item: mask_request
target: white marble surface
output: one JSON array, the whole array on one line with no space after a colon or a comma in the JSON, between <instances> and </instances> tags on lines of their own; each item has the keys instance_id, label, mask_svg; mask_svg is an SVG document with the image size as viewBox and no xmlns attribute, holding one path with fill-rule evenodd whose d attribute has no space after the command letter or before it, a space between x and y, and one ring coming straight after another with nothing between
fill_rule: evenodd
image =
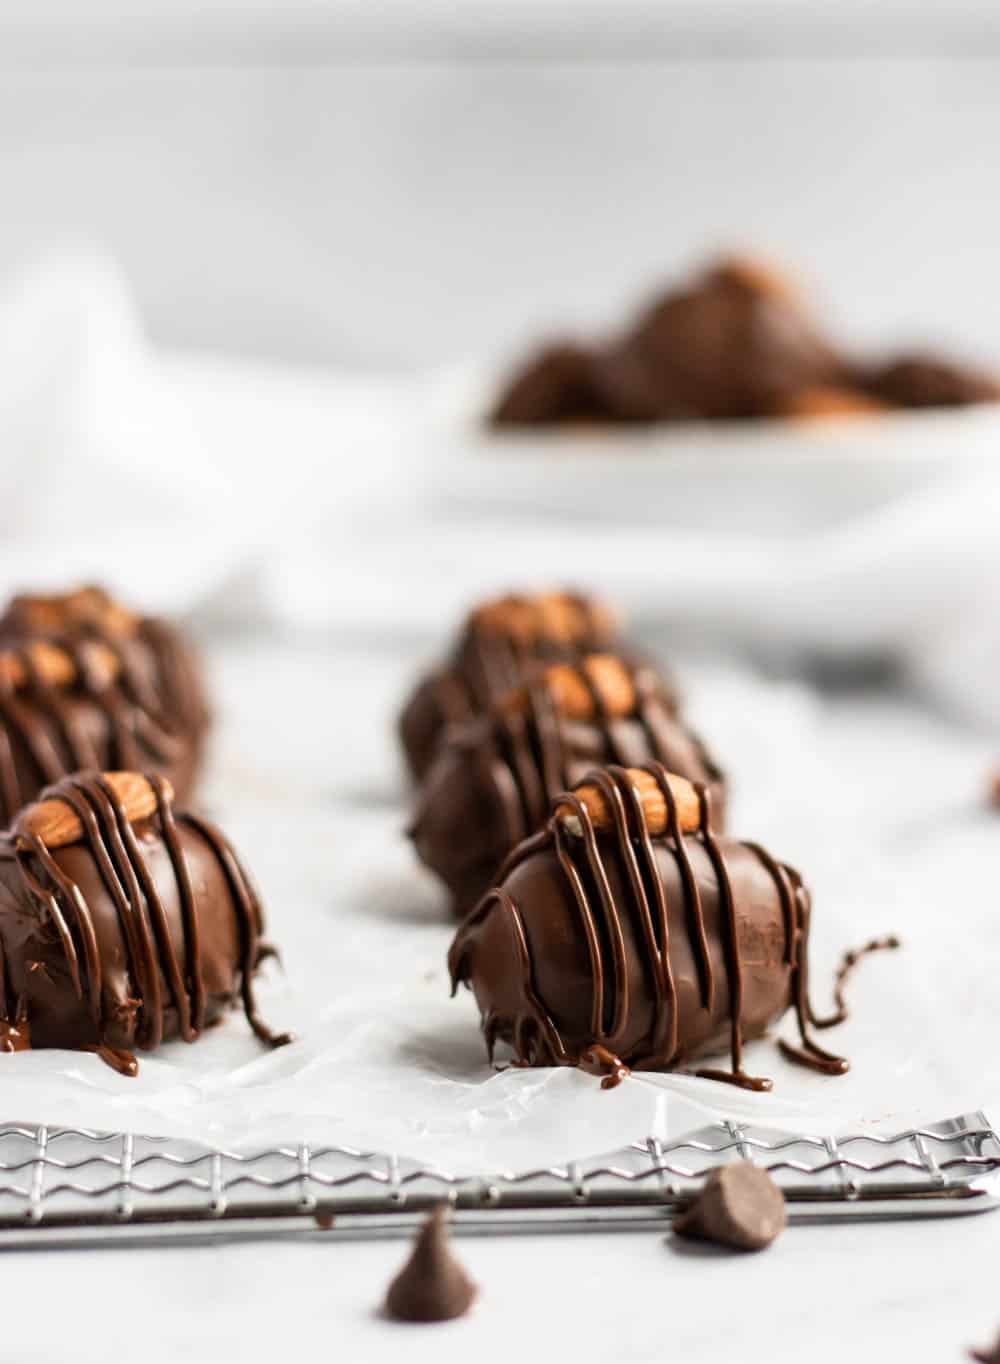
<instances>
[{"instance_id":1,"label":"white marble surface","mask_svg":"<svg viewBox=\"0 0 1000 1364\"><path fill-rule=\"evenodd\" d=\"M992 1214L948 1221L793 1228L769 1253L745 1259L670 1244L661 1232L462 1238L459 1250L482 1287L481 1301L467 1320L441 1327L403 1329L378 1317L379 1298L406 1249L400 1241L348 1242L319 1237L304 1243L5 1254L5 1349L19 1363L103 1360L127 1349L145 1360L270 1361L280 1353L331 1351L346 1359L506 1359L515 1353L586 1360L720 1362L740 1358L782 1361L899 1358L960 1361L964 1346L987 1340L998 1321L993 1265L1000 1220ZM346 810L382 829L399 913L385 918L387 971L398 972L410 942L425 951L436 894L398 851L399 787L386 729L415 662L409 649L363 649L314 640L277 643L237 638L215 642L210 655L222 721L205 796L245 850L267 894L275 936L290 940L289 974L294 986L318 987L301 954L334 952L366 909L354 859L343 837ZM798 685L756 683L794 733L827 735L819 749L775 743L771 727L739 745L737 817L825 878L858 843L850 812L839 807L845 789L836 754L851 768L867 752L871 767L862 784L887 796L883 831L872 830L864 846L924 845L921 866L932 887L960 846L985 852L997 833L977 804L989 753L981 737L950 726L893 697L869 694L824 701ZM747 792L751 764L762 792L778 792L791 763L820 777L827 766L838 803L820 837L804 821L792 829L779 800ZM740 716L727 714L716 664L685 668L700 717L720 739L737 734ZM907 969L902 957L869 974L857 1002L875 1008L874 988L892 990L892 971ZM385 910L386 880L369 866L373 913ZM313 848L304 860L292 844L305 828ZM315 916L316 932L304 933L292 918ZM300 704L278 715L277 697L298 697ZM354 891L343 903L344 868ZM835 924L819 936L830 950ZM907 904L894 903L895 927Z\"/></svg>"}]
</instances>

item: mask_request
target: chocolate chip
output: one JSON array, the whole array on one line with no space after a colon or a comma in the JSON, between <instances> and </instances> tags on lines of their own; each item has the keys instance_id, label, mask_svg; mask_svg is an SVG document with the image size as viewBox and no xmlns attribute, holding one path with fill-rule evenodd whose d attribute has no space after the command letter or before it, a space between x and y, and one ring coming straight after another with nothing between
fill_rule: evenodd
<instances>
[{"instance_id":1,"label":"chocolate chip","mask_svg":"<svg viewBox=\"0 0 1000 1364\"><path fill-rule=\"evenodd\" d=\"M763 1249L772 1243L784 1229L787 1223L784 1198L779 1187L767 1172L747 1161L739 1161L712 1171L696 1199L673 1223L674 1232L683 1236L706 1240L746 1251Z\"/></svg>"},{"instance_id":2,"label":"chocolate chip","mask_svg":"<svg viewBox=\"0 0 1000 1364\"><path fill-rule=\"evenodd\" d=\"M451 1251L448 1240L446 1207L442 1203L432 1211L417 1236L410 1257L389 1287L385 1309L388 1316L400 1321L429 1322L449 1320L464 1315L479 1292Z\"/></svg>"}]
</instances>

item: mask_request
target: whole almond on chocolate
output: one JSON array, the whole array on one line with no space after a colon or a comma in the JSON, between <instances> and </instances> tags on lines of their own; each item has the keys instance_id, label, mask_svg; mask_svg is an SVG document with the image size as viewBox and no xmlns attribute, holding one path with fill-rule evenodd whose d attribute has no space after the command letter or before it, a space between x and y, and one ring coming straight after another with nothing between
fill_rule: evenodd
<instances>
[{"instance_id":1,"label":"whole almond on chocolate","mask_svg":"<svg viewBox=\"0 0 1000 1364\"><path fill-rule=\"evenodd\" d=\"M84 832L81 820L71 805L63 798L49 798L25 807L14 822L13 831L17 835L38 837L47 848L54 849L80 841ZM101 779L120 801L126 817L131 824L152 816L157 808L157 795L145 775L134 772L113 772L103 774ZM163 779L164 798L169 802L174 797L170 783Z\"/></svg>"},{"instance_id":2,"label":"whole almond on chocolate","mask_svg":"<svg viewBox=\"0 0 1000 1364\"><path fill-rule=\"evenodd\" d=\"M643 769L627 769L628 783L638 796L648 832L653 836L668 832L670 823L667 801L660 783L653 774ZM701 821L701 802L697 787L685 778L669 772L663 778L674 798L679 832L692 833L699 829ZM585 782L570 793L585 807L595 831L608 833L613 827L612 811L607 797L598 784ZM582 836L583 831L579 814L570 802L559 808L559 818L568 831Z\"/></svg>"}]
</instances>

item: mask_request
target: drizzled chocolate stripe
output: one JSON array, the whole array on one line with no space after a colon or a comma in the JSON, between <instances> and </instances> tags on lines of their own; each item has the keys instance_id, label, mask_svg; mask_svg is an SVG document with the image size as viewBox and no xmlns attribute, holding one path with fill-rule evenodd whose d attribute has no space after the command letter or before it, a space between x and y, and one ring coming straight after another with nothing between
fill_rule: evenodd
<instances>
[{"instance_id":1,"label":"drizzled chocolate stripe","mask_svg":"<svg viewBox=\"0 0 1000 1364\"><path fill-rule=\"evenodd\" d=\"M581 594L558 593L554 596L572 616L572 627L553 633L550 601L548 618L537 597L516 595L489 603L470 614L447 663L429 674L409 698L399 719L400 737L413 775L421 780L429 770L446 728L490 711L495 704L523 683L539 661L559 662L581 657L586 653L614 647L618 627L606 610ZM508 606L520 617L536 613L535 629L518 632L504 616Z\"/></svg>"},{"instance_id":2,"label":"drizzled chocolate stripe","mask_svg":"<svg viewBox=\"0 0 1000 1364\"><path fill-rule=\"evenodd\" d=\"M540 826L553 799L573 783L571 725L562 717L548 688L540 683L529 686L524 707L511 708L501 705L493 711L498 756L508 765L523 815L519 820L508 810L507 823L523 837ZM680 737L693 741L704 762L703 771L713 780L721 780L721 774L704 752L703 744L668 713L663 695L649 669L625 664L638 700L633 715L624 719L610 715L601 692L585 667L578 663L573 669L592 697L597 718L592 728L603 736L608 762L626 767L635 757L634 736L630 744L625 727L636 720L642 728L649 754L669 769L694 777L700 774L689 771L689 764L680 760L677 744Z\"/></svg>"},{"instance_id":3,"label":"drizzled chocolate stripe","mask_svg":"<svg viewBox=\"0 0 1000 1364\"><path fill-rule=\"evenodd\" d=\"M469 977L468 951L481 926L496 912L508 919L522 964L521 1006L512 1020L500 1019L486 996L484 1025L490 1050L501 1032L511 1040L521 1060L534 1064L576 1064L582 1057L570 1053L536 986L537 965L519 905L507 886L520 867L548 849L554 854L575 910L589 962L591 992L586 1050L602 1048L613 1057L626 1053L628 1063L651 1069L669 1069L681 1059L678 1041L680 1007L674 971L667 893L638 793L626 769L614 766L589 773L584 783L601 791L610 814L610 828L598 833L586 804L572 792L559 796L557 809L544 831L512 853L499 874L500 886L487 894L460 927L449 956L453 985ZM744 959L740 941L740 914L729 866L734 844L719 839L713 830L708 788L699 786L699 826L694 834L681 834L675 796L663 766L653 763L644 766L662 792L667 812L667 832L655 840L667 848L675 861L683 902L680 917L699 976L702 1009L711 1015L719 999L710 936L721 950L728 1001L730 1070L700 1069L697 1074L755 1090L769 1089L772 1081L746 1073L743 1066ZM792 1059L827 1073L843 1073L848 1063L820 1048L808 1034L816 1020L809 1004L807 960L809 897L799 878L754 843L734 845L752 854L772 882L784 932L780 970L791 968L789 1001L795 1007L802 1048L783 1048ZM633 1013L629 992L630 950L637 954L643 977L651 982L651 1024L646 1040L636 1043L628 1029ZM697 842L704 850L715 881L719 920L711 935L689 849Z\"/></svg>"},{"instance_id":4,"label":"drizzled chocolate stripe","mask_svg":"<svg viewBox=\"0 0 1000 1364\"><path fill-rule=\"evenodd\" d=\"M213 825L195 815L187 814L181 818L208 842L225 873L237 912L241 939L240 986L245 1015L253 1031L261 1040L274 1047L285 1045L292 1040L290 1034L274 1032L261 1018L257 1009L253 987L253 974L259 964L265 945L261 942L262 916L259 900L246 871L219 830ZM267 955L276 955L275 950L267 944Z\"/></svg>"},{"instance_id":5,"label":"drizzled chocolate stripe","mask_svg":"<svg viewBox=\"0 0 1000 1364\"><path fill-rule=\"evenodd\" d=\"M203 724L197 681L168 628L151 621L142 623L139 636L127 639L93 621L77 635L52 637L73 661L75 680L71 691L52 684L41 675L28 641L15 640L4 649L19 660L26 682L16 688L9 676L0 675L0 793L8 820L45 783L55 782L67 772L103 767L124 770L140 769L152 762L167 765L177 759L186 743L193 743ZM99 754L75 701L82 695L105 715L108 731L107 753ZM170 696L174 716L143 668L139 659L140 637L149 645L163 683L163 696ZM38 774L25 790L15 754L18 745ZM95 664L94 643L116 660L117 677Z\"/></svg>"},{"instance_id":6,"label":"drizzled chocolate stripe","mask_svg":"<svg viewBox=\"0 0 1000 1364\"><path fill-rule=\"evenodd\" d=\"M225 838L213 825L195 816L174 814L164 781L156 775L146 778L156 798L156 813L147 822L162 840L176 883L181 945L178 951L171 932L171 916L118 790L100 773L65 778L41 796L68 804L81 822L80 844L96 867L99 886L111 901L125 951L126 998L115 1003L106 999L104 986L107 969L120 970L122 963L103 960L94 907L38 832L16 832L0 850L14 859L26 890L53 925L63 952L72 990L87 1006L101 1055L118 1068L133 1074L137 1066L132 1054L109 1046L108 1028L128 1012L135 1012L134 1044L147 1051L162 1043L167 1008L175 1010L179 1036L190 1043L205 1027L208 999L203 970L204 915L211 911L235 914L239 939L239 960L233 965L246 1017L256 1035L271 1046L282 1046L290 1036L273 1032L258 1016L252 978L261 957L272 950L261 939L263 916L256 891ZM180 835L181 828L193 830L219 866L229 891L229 904L205 904L196 893ZM2 957L3 1020L10 1025L9 963Z\"/></svg>"}]
</instances>

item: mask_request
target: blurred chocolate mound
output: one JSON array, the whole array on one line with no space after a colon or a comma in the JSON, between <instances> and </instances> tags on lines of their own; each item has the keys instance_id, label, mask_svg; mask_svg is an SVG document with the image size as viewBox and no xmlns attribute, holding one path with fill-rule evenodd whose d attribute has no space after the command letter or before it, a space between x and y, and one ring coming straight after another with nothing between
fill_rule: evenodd
<instances>
[{"instance_id":1,"label":"blurred chocolate mound","mask_svg":"<svg viewBox=\"0 0 1000 1364\"><path fill-rule=\"evenodd\" d=\"M718 261L649 305L622 336L592 347L564 337L536 351L510 378L490 414L489 422L496 427L589 423L636 423L776 417L810 420L874 415L894 409L960 406L1000 399L1000 378L930 353L898 355L876 364L860 363L842 351L820 328L802 291L782 272L752 258L734 257Z\"/></svg>"}]
</instances>

